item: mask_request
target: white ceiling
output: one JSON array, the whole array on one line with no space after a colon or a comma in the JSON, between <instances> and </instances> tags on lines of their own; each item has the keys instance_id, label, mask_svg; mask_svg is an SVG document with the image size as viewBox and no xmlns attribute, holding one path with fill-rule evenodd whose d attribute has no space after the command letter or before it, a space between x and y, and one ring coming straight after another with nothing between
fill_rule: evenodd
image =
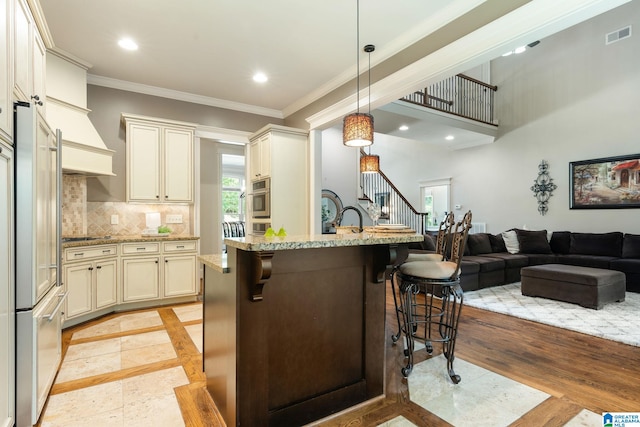
<instances>
[{"instance_id":1,"label":"white ceiling","mask_svg":"<svg viewBox=\"0 0 640 427\"><path fill-rule=\"evenodd\" d=\"M91 64L89 83L115 87L141 88L164 91L165 96L188 94L205 104L281 118L293 113L354 78L356 71L356 1L336 0L309 1L291 0L134 0L89 1L85 0L39 0L55 46ZM372 67L481 4L500 4L498 0L360 0L360 46L376 44L376 50L371 56ZM558 26L559 19L549 20L549 10L560 9L555 0L534 0L519 9L527 9L527 13L508 15L494 24L500 28L526 26L525 19L540 10L541 27ZM392 134L401 113L375 110L377 129ZM611 8L626 0L563 0L562 7L571 3L574 11L596 4L601 9ZM116 43L122 37L131 37L140 45L139 51L123 51ZM262 85L252 82L252 75L258 71L266 73L270 80ZM366 53L360 56L361 71L368 66ZM441 128L438 133L451 133L455 130ZM421 119L408 116L417 126ZM427 132L421 134L421 140L428 140Z\"/></svg>"}]
</instances>

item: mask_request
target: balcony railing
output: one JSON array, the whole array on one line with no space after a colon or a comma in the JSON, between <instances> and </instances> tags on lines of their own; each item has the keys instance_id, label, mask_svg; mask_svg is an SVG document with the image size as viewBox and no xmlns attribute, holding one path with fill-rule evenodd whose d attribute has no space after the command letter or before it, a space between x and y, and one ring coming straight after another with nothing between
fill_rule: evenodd
<instances>
[{"instance_id":1,"label":"balcony railing","mask_svg":"<svg viewBox=\"0 0 640 427\"><path fill-rule=\"evenodd\" d=\"M496 125L494 114L494 95L497 90L497 86L490 85L462 74L458 74L445 80L441 81L426 88L405 96L401 100L452 114L488 124Z\"/></svg>"}]
</instances>

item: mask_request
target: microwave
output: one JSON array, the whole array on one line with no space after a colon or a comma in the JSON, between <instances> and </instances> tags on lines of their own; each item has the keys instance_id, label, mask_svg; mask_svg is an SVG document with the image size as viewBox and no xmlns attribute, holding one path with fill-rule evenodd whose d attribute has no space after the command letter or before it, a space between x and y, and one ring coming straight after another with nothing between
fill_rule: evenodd
<instances>
[{"instance_id":1,"label":"microwave","mask_svg":"<svg viewBox=\"0 0 640 427\"><path fill-rule=\"evenodd\" d=\"M258 180L252 182L252 218L270 218L270 177Z\"/></svg>"}]
</instances>

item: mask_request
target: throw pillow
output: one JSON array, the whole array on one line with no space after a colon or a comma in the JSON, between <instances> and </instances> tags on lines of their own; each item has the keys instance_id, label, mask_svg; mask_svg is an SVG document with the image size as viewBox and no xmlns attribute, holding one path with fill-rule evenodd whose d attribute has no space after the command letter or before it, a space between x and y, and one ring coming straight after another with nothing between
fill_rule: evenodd
<instances>
[{"instance_id":1,"label":"throw pillow","mask_svg":"<svg viewBox=\"0 0 640 427\"><path fill-rule=\"evenodd\" d=\"M518 253L520 251L519 246L517 235L515 230L510 230L501 233L504 241L507 252L514 254Z\"/></svg>"},{"instance_id":2,"label":"throw pillow","mask_svg":"<svg viewBox=\"0 0 640 427\"><path fill-rule=\"evenodd\" d=\"M469 234L467 238L467 244L471 255L477 255L491 253L492 249L488 233L477 233L475 234Z\"/></svg>"},{"instance_id":3,"label":"throw pillow","mask_svg":"<svg viewBox=\"0 0 640 427\"><path fill-rule=\"evenodd\" d=\"M533 231L515 229L515 231L517 236L521 253L532 254L548 254L552 253L547 236L547 230Z\"/></svg>"},{"instance_id":4,"label":"throw pillow","mask_svg":"<svg viewBox=\"0 0 640 427\"><path fill-rule=\"evenodd\" d=\"M560 254L569 254L571 241L571 232L567 231L554 231L550 240L550 246L553 253Z\"/></svg>"},{"instance_id":5,"label":"throw pillow","mask_svg":"<svg viewBox=\"0 0 640 427\"><path fill-rule=\"evenodd\" d=\"M494 253L502 253L507 252L507 250L502 234L492 235L490 233L489 238L493 254Z\"/></svg>"},{"instance_id":6,"label":"throw pillow","mask_svg":"<svg viewBox=\"0 0 640 427\"><path fill-rule=\"evenodd\" d=\"M640 258L640 235L626 234L624 236L622 258Z\"/></svg>"}]
</instances>

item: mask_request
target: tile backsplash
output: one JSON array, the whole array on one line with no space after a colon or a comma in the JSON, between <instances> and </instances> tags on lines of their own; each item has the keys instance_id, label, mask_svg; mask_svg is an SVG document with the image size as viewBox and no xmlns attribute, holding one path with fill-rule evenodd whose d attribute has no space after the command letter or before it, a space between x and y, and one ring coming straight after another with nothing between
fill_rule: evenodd
<instances>
[{"instance_id":1,"label":"tile backsplash","mask_svg":"<svg viewBox=\"0 0 640 427\"><path fill-rule=\"evenodd\" d=\"M160 212L162 224L166 224L166 215L182 215L183 222L179 224L167 224L173 235L183 236L192 235L190 220L190 206L185 205L153 204L132 204L121 202L87 202L87 192L86 177L79 175L63 175L63 183L62 236L80 236L87 235L94 236L139 235L146 227L146 212ZM118 215L118 224L112 225L111 220L112 215Z\"/></svg>"}]
</instances>

